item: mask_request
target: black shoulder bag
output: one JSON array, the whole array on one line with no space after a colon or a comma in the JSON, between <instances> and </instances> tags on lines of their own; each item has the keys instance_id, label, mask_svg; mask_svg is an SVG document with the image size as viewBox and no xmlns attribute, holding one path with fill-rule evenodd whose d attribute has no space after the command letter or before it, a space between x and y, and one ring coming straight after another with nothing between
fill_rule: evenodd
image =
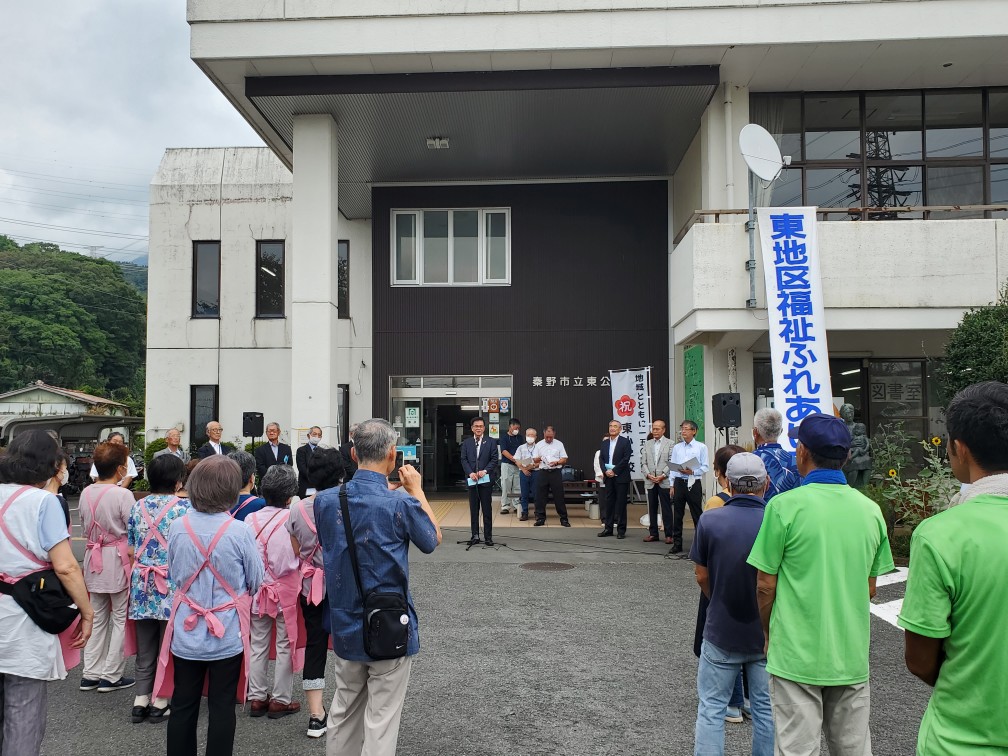
<instances>
[{"instance_id":1,"label":"black shoulder bag","mask_svg":"<svg viewBox=\"0 0 1008 756\"><path fill-rule=\"evenodd\" d=\"M409 613L405 593L372 591L365 594L362 584L358 557L351 524L346 487L345 483L340 489L340 499L347 544L350 555L357 587L362 600L364 613L363 632L363 641L365 653L373 659L380 660L399 658L406 655L410 629L409 624Z\"/></svg>"}]
</instances>

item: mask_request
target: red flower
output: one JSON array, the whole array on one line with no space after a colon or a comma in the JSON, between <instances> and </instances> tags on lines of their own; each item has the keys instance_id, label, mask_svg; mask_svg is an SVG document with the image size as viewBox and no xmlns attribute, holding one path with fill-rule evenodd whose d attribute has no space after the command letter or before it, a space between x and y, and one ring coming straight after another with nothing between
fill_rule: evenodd
<instances>
[{"instance_id":1,"label":"red flower","mask_svg":"<svg viewBox=\"0 0 1008 756\"><path fill-rule=\"evenodd\" d=\"M621 417L628 417L633 415L636 404L636 401L627 395L625 394L613 403L617 414Z\"/></svg>"}]
</instances>

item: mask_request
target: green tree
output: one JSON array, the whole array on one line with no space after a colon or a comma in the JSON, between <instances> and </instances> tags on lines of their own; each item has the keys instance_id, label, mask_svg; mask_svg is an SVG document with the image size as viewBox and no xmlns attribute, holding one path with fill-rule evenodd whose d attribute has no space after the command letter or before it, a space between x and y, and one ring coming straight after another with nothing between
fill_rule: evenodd
<instances>
[{"instance_id":1,"label":"green tree","mask_svg":"<svg viewBox=\"0 0 1008 756\"><path fill-rule=\"evenodd\" d=\"M945 358L938 372L943 401L946 405L957 392L970 385L983 381L994 380L1008 383L1008 283L1000 293L997 301L987 306L973 309L966 313L958 326L953 332L945 348Z\"/></svg>"},{"instance_id":2,"label":"green tree","mask_svg":"<svg viewBox=\"0 0 1008 756\"><path fill-rule=\"evenodd\" d=\"M55 244L31 243L20 247L6 236L0 236L0 391L6 391L39 379L63 387L118 394L133 409L143 406L146 317L146 302L140 293L125 281L117 264L61 251Z\"/></svg>"}]
</instances>

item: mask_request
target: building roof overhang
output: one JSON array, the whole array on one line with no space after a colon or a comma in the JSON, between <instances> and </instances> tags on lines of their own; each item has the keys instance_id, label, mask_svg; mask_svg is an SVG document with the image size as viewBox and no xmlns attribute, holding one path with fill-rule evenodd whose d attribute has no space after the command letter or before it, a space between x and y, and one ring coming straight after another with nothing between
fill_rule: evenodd
<instances>
[{"instance_id":1,"label":"building roof overhang","mask_svg":"<svg viewBox=\"0 0 1008 756\"><path fill-rule=\"evenodd\" d=\"M340 210L347 219L371 217L371 187L378 184L670 176L674 172L699 128L700 120L720 81L717 66L635 68L310 76L246 77L244 95L275 135L271 147L291 166L293 159L293 122L299 114L330 114L338 124L338 189ZM427 139L433 137L448 140L446 149L429 149Z\"/></svg>"}]
</instances>

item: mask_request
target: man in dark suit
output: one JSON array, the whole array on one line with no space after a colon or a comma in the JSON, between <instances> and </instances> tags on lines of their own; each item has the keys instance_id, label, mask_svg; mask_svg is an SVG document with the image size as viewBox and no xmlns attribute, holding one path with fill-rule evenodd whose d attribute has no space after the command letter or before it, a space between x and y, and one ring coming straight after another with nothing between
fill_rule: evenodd
<instances>
[{"instance_id":1,"label":"man in dark suit","mask_svg":"<svg viewBox=\"0 0 1008 756\"><path fill-rule=\"evenodd\" d=\"M348 434L349 440L340 446L339 450L343 458L345 474L345 480L350 480L358 468L357 464L353 459L351 454L354 444L353 437L358 424L352 424L349 428Z\"/></svg>"},{"instance_id":2,"label":"man in dark suit","mask_svg":"<svg viewBox=\"0 0 1008 756\"><path fill-rule=\"evenodd\" d=\"M462 441L461 462L467 478L471 520L471 546L480 542L479 531L479 516L482 509L484 532L484 543L489 546L493 546L492 531L492 490L499 468L499 452L496 440L485 435L485 422L478 416L471 421L471 428L474 435ZM486 482L479 482L482 478Z\"/></svg>"},{"instance_id":3,"label":"man in dark suit","mask_svg":"<svg viewBox=\"0 0 1008 756\"><path fill-rule=\"evenodd\" d=\"M221 425L218 421L214 420L207 424L206 429L207 436L209 440L197 450L197 457L203 459L216 454L229 454L235 450L232 444L222 443L221 440L223 429Z\"/></svg>"},{"instance_id":4,"label":"man in dark suit","mask_svg":"<svg viewBox=\"0 0 1008 756\"><path fill-rule=\"evenodd\" d=\"M602 441L600 450L599 463L603 470L606 502L604 529L598 533L599 537L612 536L615 522L617 539L625 538L627 523L627 496L631 479L630 462L632 447L631 442L625 437L620 435L622 428L621 424L615 420L609 423L608 437Z\"/></svg>"},{"instance_id":5,"label":"man in dark suit","mask_svg":"<svg viewBox=\"0 0 1008 756\"><path fill-rule=\"evenodd\" d=\"M257 472L260 482L270 467L277 464L292 465L294 461L293 453L290 445L279 442L280 427L276 422L270 422L266 428L267 443L257 448L254 454L257 466Z\"/></svg>"},{"instance_id":6,"label":"man in dark suit","mask_svg":"<svg viewBox=\"0 0 1008 756\"><path fill-rule=\"evenodd\" d=\"M298 476L298 494L300 498L306 498L308 487L308 468L309 462L314 453L319 449L322 438L322 429L318 426L313 426L309 429L308 442L297 449L295 457Z\"/></svg>"}]
</instances>

